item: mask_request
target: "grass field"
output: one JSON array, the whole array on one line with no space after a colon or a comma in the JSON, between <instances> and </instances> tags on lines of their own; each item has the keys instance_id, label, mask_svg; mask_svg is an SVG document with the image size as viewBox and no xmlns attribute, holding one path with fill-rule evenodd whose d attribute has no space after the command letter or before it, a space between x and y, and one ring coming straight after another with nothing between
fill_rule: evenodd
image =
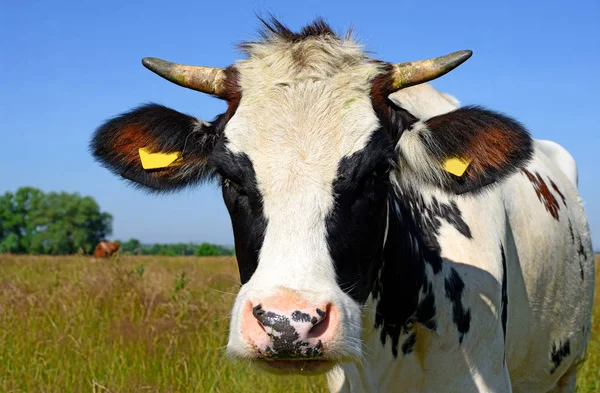
<instances>
[{"instance_id":1,"label":"grass field","mask_svg":"<svg viewBox=\"0 0 600 393\"><path fill-rule=\"evenodd\" d=\"M223 357L227 336L228 316L238 285L234 258L150 257L123 257L113 260L92 263L88 257L41 257L0 255L0 392L94 393L159 392L326 392L324 377L275 377L258 372L243 364L232 364ZM579 377L579 392L600 392L600 280L597 281L595 320L587 361L582 367Z\"/></svg>"}]
</instances>

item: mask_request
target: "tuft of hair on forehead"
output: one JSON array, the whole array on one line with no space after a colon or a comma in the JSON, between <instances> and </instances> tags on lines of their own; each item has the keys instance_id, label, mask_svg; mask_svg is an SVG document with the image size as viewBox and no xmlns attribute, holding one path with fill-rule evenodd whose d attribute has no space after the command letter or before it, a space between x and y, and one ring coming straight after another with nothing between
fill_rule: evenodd
<instances>
[{"instance_id":1,"label":"tuft of hair on forehead","mask_svg":"<svg viewBox=\"0 0 600 393\"><path fill-rule=\"evenodd\" d=\"M337 35L326 21L320 17L316 18L311 24L307 25L298 33L294 32L274 17L271 16L267 19L260 17L259 18L262 24L262 27L259 32L263 39L268 40L275 37L290 42L296 42L317 37L326 37L340 40Z\"/></svg>"},{"instance_id":2,"label":"tuft of hair on forehead","mask_svg":"<svg viewBox=\"0 0 600 393\"><path fill-rule=\"evenodd\" d=\"M318 40L327 41L331 43L336 43L341 45L348 44L358 47L353 36L353 27L349 28L347 32L342 36L337 34L325 19L318 17L311 23L303 27L299 32L295 32L274 17L273 16L265 17L257 16L261 23L261 25L258 30L261 40L257 41L246 41L239 44L239 48L245 53L251 55L255 52L257 47L272 44L296 44L304 42Z\"/></svg>"},{"instance_id":3,"label":"tuft of hair on forehead","mask_svg":"<svg viewBox=\"0 0 600 393\"><path fill-rule=\"evenodd\" d=\"M360 90L365 90L366 84L383 71L379 62L368 57L365 53L362 45L353 38L351 29L344 35L338 35L324 19L318 18L298 31L293 31L272 16L266 19L259 17L263 27L259 28L260 39L241 43L238 48L248 57L238 61L235 66L240 73L241 79L240 84L246 94L248 85L273 84L280 86L292 84L298 81L313 80L330 81L334 78L356 79L360 81ZM349 81L355 88L356 82Z\"/></svg>"}]
</instances>

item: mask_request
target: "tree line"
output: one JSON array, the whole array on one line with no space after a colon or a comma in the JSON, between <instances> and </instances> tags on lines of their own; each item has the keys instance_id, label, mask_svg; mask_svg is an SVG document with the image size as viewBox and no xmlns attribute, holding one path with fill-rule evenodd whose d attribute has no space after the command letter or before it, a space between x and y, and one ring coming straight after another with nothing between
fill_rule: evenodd
<instances>
[{"instance_id":1,"label":"tree line","mask_svg":"<svg viewBox=\"0 0 600 393\"><path fill-rule=\"evenodd\" d=\"M130 239L126 241L115 240L120 244L122 253L138 255L185 256L209 256L234 255L234 248L215 244L205 243L200 244L188 243L162 244L143 244L137 239Z\"/></svg>"},{"instance_id":2,"label":"tree line","mask_svg":"<svg viewBox=\"0 0 600 393\"><path fill-rule=\"evenodd\" d=\"M57 192L46 193L33 187L23 187L14 192L7 192L0 196L0 253L65 255L74 254L91 254L98 243L112 234L112 215L102 211L97 203L92 197L82 196L77 193ZM234 255L234 250L229 247L207 243L199 244L142 244L136 238L121 243L121 252L144 255L195 255L200 256L223 255Z\"/></svg>"}]
</instances>

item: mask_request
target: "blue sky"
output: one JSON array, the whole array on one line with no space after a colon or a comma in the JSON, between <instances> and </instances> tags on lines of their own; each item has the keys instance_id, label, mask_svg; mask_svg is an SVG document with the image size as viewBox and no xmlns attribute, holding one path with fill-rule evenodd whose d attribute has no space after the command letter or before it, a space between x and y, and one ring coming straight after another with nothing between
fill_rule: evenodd
<instances>
[{"instance_id":1,"label":"blue sky","mask_svg":"<svg viewBox=\"0 0 600 393\"><path fill-rule=\"evenodd\" d=\"M600 247L599 117L600 1L569 2L539 1L466 2L430 1L312 1L293 2L258 0L251 1L129 2L109 0L56 2L0 0L0 169L0 194L27 185L50 191L64 190L93 196L114 218L114 239L135 237L145 242L205 241L228 244L233 242L230 222L217 187L210 185L167 196L148 195L129 186L95 163L87 151L91 132L106 119L139 104L152 101L209 120L226 108L223 102L168 83L141 67L140 59L148 55L183 63L225 67L239 56L234 46L241 41L256 38L258 23L255 13L272 13L295 30L320 15L341 32L353 24L357 35L375 57L392 62L429 58L461 49L472 49L475 55L458 69L433 83L435 87L458 97L463 104L479 104L509 114L525 124L536 138L554 140L567 148L578 161L581 192L592 226L596 248Z\"/></svg>"}]
</instances>

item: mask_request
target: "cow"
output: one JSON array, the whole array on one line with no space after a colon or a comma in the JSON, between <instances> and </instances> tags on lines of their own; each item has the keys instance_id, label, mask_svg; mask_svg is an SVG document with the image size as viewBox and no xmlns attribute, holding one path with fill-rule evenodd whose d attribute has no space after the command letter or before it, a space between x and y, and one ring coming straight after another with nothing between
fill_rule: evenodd
<instances>
[{"instance_id":1,"label":"cow","mask_svg":"<svg viewBox=\"0 0 600 393\"><path fill-rule=\"evenodd\" d=\"M142 59L145 67L174 83L227 101L228 109L210 123L157 104L146 104L108 120L95 131L90 146L93 156L105 167L143 189L163 194L209 181L219 181L232 224L241 283L231 314L227 354L273 373L326 374L331 392L574 392L577 367L583 359L590 331L594 278L593 255L587 219L576 187L517 120L479 106L459 107L456 100L423 84L451 71L472 55L467 50L428 60L393 64L368 57L350 34L339 36L321 18L296 33L275 19L264 21L260 39L242 44L246 57L225 69L177 64L154 58Z\"/></svg>"},{"instance_id":2,"label":"cow","mask_svg":"<svg viewBox=\"0 0 600 393\"><path fill-rule=\"evenodd\" d=\"M92 258L98 259L105 258L109 258L116 253L120 248L120 244L115 242L105 241L101 241L96 247Z\"/></svg>"}]
</instances>

